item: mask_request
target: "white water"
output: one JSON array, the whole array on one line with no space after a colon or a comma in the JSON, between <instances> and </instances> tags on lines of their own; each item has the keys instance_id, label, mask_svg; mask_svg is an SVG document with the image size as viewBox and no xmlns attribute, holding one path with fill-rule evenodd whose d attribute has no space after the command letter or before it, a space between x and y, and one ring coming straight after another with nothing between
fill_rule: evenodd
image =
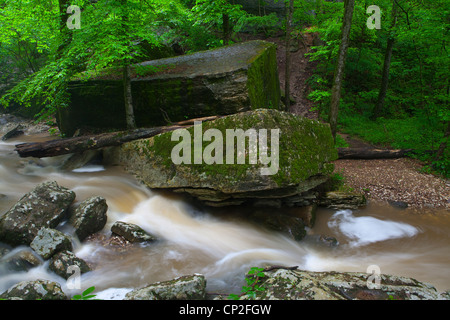
<instances>
[{"instance_id":1,"label":"white water","mask_svg":"<svg viewBox=\"0 0 450 320\"><path fill-rule=\"evenodd\" d=\"M53 180L75 191L79 202L93 195L105 196L109 207L107 224L102 233L109 238L111 225L118 220L134 223L159 237L160 241L146 245L139 245L123 251L99 242L74 243L76 254L94 266L94 270L81 276L81 289L69 290L67 281L46 270L46 263L27 272L13 272L0 268L0 293L22 280L49 279L59 282L68 295L77 293L91 286L96 286L98 297L108 299L120 298L132 288L193 273L200 273L206 275L209 292L239 292L245 272L252 267L272 264L292 266L314 271L352 271L365 272L370 265L378 265L383 273L394 274L414 277L418 280L431 283L441 291L450 289L450 249L450 218L447 212L415 214L410 214L385 206L370 205L366 210L346 211L319 210L316 225L303 242L296 242L278 234L268 232L246 222L240 217L250 209L240 207L217 210L201 208L180 197L150 191L118 167L91 166L70 172L60 172L57 166L65 157L32 161L21 159L12 151L17 141L6 143L0 141L0 196L0 214L4 213L25 193L42 181ZM338 248L329 248L316 241L319 234L334 236L341 242Z\"/></svg>"}]
</instances>

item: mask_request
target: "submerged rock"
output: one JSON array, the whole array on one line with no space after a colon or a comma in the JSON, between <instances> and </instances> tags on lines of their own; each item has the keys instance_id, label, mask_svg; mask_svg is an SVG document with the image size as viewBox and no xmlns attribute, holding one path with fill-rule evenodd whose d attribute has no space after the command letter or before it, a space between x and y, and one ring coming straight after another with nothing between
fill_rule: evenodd
<instances>
[{"instance_id":1,"label":"submerged rock","mask_svg":"<svg viewBox=\"0 0 450 320\"><path fill-rule=\"evenodd\" d=\"M124 300L204 300L206 297L206 280L204 276L199 274L192 275L184 276L169 281L159 282L150 285L143 288L137 289L127 293Z\"/></svg>"},{"instance_id":2,"label":"submerged rock","mask_svg":"<svg viewBox=\"0 0 450 320\"><path fill-rule=\"evenodd\" d=\"M28 248L23 248L16 252L11 252L3 257L0 254L0 265L5 266L8 270L21 271L27 271L43 263L42 262L41 259L37 256Z\"/></svg>"},{"instance_id":3,"label":"submerged rock","mask_svg":"<svg viewBox=\"0 0 450 320\"><path fill-rule=\"evenodd\" d=\"M168 121L176 122L191 118L219 115L225 115L260 108L279 108L280 98L280 89L276 57L276 46L272 43L261 41L251 41L186 55L149 61L132 66L131 89L135 117L138 127L148 127L166 125ZM85 81L82 75L68 84L71 100L68 106L57 111L60 131L70 136L80 127L88 127L108 129L126 129L123 88L122 69L106 71L102 74Z\"/></svg>"},{"instance_id":4,"label":"submerged rock","mask_svg":"<svg viewBox=\"0 0 450 320\"><path fill-rule=\"evenodd\" d=\"M108 206L105 198L98 196L94 196L82 201L70 216L69 223L74 227L76 235L77 235L80 241L83 241L86 237L103 229L107 221L107 214Z\"/></svg>"},{"instance_id":5,"label":"submerged rock","mask_svg":"<svg viewBox=\"0 0 450 320\"><path fill-rule=\"evenodd\" d=\"M114 162L123 164L128 171L136 175L144 184L153 189L167 189L188 194L210 206L221 206L252 203L262 200L273 200L265 204L272 203L276 205L302 206L312 204L316 199L315 188L326 181L333 170L333 162L337 156L329 125L276 110L260 109L228 116L179 131L164 133L151 138L129 142L107 153L107 157L114 157ZM252 137L252 143L238 144L232 134L240 132L242 137L246 134ZM196 146L195 137L203 137L214 132L214 145L205 139ZM190 152L182 161L173 158L185 152ZM179 142L180 135L190 140ZM214 154L214 161L204 160ZM188 147L180 152L180 144Z\"/></svg>"},{"instance_id":6,"label":"submerged rock","mask_svg":"<svg viewBox=\"0 0 450 320\"><path fill-rule=\"evenodd\" d=\"M260 300L267 300L271 299L280 300L432 300L445 299L445 294L441 294L431 285L423 283L411 278L383 274L375 275L366 273L348 272L316 272L297 270L276 269L276 270L265 272L265 276L259 284L265 290L256 292L255 299ZM248 295L241 298L248 299Z\"/></svg>"},{"instance_id":7,"label":"submerged rock","mask_svg":"<svg viewBox=\"0 0 450 320\"><path fill-rule=\"evenodd\" d=\"M7 212L0 218L0 241L4 242L11 245L20 245L22 244L29 245L33 240L41 228L55 228L62 220L67 210L74 200L76 196L74 192L58 185L55 181L43 183L37 186L30 192L26 194Z\"/></svg>"},{"instance_id":8,"label":"submerged rock","mask_svg":"<svg viewBox=\"0 0 450 320\"><path fill-rule=\"evenodd\" d=\"M58 283L46 280L36 280L34 281L24 281L17 284L12 287L0 295L0 299L9 299L13 300L17 299L22 300L67 300L67 297L63 291Z\"/></svg>"}]
</instances>

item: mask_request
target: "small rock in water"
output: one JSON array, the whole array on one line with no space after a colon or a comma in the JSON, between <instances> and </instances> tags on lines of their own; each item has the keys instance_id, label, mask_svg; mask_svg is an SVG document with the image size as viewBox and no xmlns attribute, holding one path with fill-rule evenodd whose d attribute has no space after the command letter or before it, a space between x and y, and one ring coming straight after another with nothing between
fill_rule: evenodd
<instances>
[{"instance_id":1,"label":"small rock in water","mask_svg":"<svg viewBox=\"0 0 450 320\"><path fill-rule=\"evenodd\" d=\"M398 201L388 200L388 203L392 206L397 208L404 209L408 208L409 204L403 201Z\"/></svg>"},{"instance_id":2,"label":"small rock in water","mask_svg":"<svg viewBox=\"0 0 450 320\"><path fill-rule=\"evenodd\" d=\"M70 251L63 251L54 255L51 259L49 265L49 269L57 274L62 277L66 279L73 275L76 270L71 269L75 266L78 268L81 274L91 271L91 269L87 263L83 259L76 257L74 253Z\"/></svg>"},{"instance_id":3,"label":"small rock in water","mask_svg":"<svg viewBox=\"0 0 450 320\"><path fill-rule=\"evenodd\" d=\"M72 250L72 245L70 237L59 231L54 229L47 228L43 228L39 230L37 236L33 240L30 245L31 248L44 259L48 259L52 257L56 253L60 251L68 250Z\"/></svg>"},{"instance_id":4,"label":"small rock in water","mask_svg":"<svg viewBox=\"0 0 450 320\"><path fill-rule=\"evenodd\" d=\"M140 242L144 242L155 241L156 237L148 233L137 225L123 222L121 221L116 221L111 228L112 233L123 237L127 240L133 243Z\"/></svg>"},{"instance_id":5,"label":"small rock in water","mask_svg":"<svg viewBox=\"0 0 450 320\"><path fill-rule=\"evenodd\" d=\"M88 236L102 230L106 223L107 219L107 213L108 207L106 201L103 197L98 196L94 196L87 199L80 204L71 215L69 219L69 223L75 228L75 232L78 237L81 242Z\"/></svg>"}]
</instances>

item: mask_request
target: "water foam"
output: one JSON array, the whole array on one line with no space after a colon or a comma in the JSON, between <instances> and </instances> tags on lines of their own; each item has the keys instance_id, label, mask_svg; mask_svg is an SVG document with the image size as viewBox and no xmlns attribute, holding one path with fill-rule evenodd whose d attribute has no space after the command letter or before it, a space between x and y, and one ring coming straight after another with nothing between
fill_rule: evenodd
<instances>
[{"instance_id":1,"label":"water foam","mask_svg":"<svg viewBox=\"0 0 450 320\"><path fill-rule=\"evenodd\" d=\"M387 220L382 220L372 217L366 216L356 217L351 210L343 210L335 213L328 222L328 226L333 229L339 230L343 234L350 239L349 245L353 247L358 246L363 246L372 243L394 239L408 237L412 237L416 235L420 232L417 228L408 224Z\"/></svg>"}]
</instances>

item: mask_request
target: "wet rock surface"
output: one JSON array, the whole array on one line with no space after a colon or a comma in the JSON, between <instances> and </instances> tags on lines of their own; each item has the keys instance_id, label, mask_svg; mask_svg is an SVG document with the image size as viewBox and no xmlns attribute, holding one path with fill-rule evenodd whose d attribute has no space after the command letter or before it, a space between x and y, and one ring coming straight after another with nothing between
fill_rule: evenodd
<instances>
[{"instance_id":1,"label":"wet rock surface","mask_svg":"<svg viewBox=\"0 0 450 320\"><path fill-rule=\"evenodd\" d=\"M67 300L66 294L62 291L61 286L57 283L52 281L44 280L37 280L33 281L24 281L17 284L12 287L0 295L0 299L17 300Z\"/></svg>"},{"instance_id":2,"label":"wet rock surface","mask_svg":"<svg viewBox=\"0 0 450 320\"><path fill-rule=\"evenodd\" d=\"M58 185L55 181L50 181L38 185L33 190L26 194L7 212L0 218L0 241L13 245L30 244L41 228L55 228L62 220L67 210L74 200L76 196L74 192Z\"/></svg>"},{"instance_id":3,"label":"wet rock surface","mask_svg":"<svg viewBox=\"0 0 450 320\"><path fill-rule=\"evenodd\" d=\"M384 274L376 275L366 273L348 272L315 272L300 270L275 269L265 273L265 277L261 278L259 285L263 287L264 291L256 291L255 300L367 300L441 300L448 299L447 293L440 293L432 286L428 284L420 282L412 278ZM244 296L240 299L248 299L248 296Z\"/></svg>"},{"instance_id":4,"label":"wet rock surface","mask_svg":"<svg viewBox=\"0 0 450 320\"><path fill-rule=\"evenodd\" d=\"M50 258L55 254L60 251L68 250L72 250L71 238L60 231L53 229L47 228L43 228L38 231L36 236L33 240L30 245L31 248L44 259L46 260Z\"/></svg>"},{"instance_id":5,"label":"wet rock surface","mask_svg":"<svg viewBox=\"0 0 450 320\"><path fill-rule=\"evenodd\" d=\"M51 259L49 265L49 269L55 273L63 278L67 279L71 276L79 271L79 274L82 274L91 271L90 267L83 259L79 258L71 251L66 250L56 253Z\"/></svg>"},{"instance_id":6,"label":"wet rock surface","mask_svg":"<svg viewBox=\"0 0 450 320\"><path fill-rule=\"evenodd\" d=\"M69 223L74 227L76 235L77 235L80 241L82 241L88 236L103 229L107 221L107 214L108 206L104 197L94 196L87 199L80 203L70 216Z\"/></svg>"},{"instance_id":7,"label":"wet rock surface","mask_svg":"<svg viewBox=\"0 0 450 320\"><path fill-rule=\"evenodd\" d=\"M125 300L204 300L206 297L206 280L204 276L199 274L192 275L184 276L173 280L155 283L140 289L133 290L132 292L127 293Z\"/></svg>"},{"instance_id":8,"label":"wet rock surface","mask_svg":"<svg viewBox=\"0 0 450 320\"><path fill-rule=\"evenodd\" d=\"M137 225L120 221L116 221L111 228L111 233L124 237L128 241L132 243L151 242L157 239L155 236L148 233Z\"/></svg>"}]
</instances>

